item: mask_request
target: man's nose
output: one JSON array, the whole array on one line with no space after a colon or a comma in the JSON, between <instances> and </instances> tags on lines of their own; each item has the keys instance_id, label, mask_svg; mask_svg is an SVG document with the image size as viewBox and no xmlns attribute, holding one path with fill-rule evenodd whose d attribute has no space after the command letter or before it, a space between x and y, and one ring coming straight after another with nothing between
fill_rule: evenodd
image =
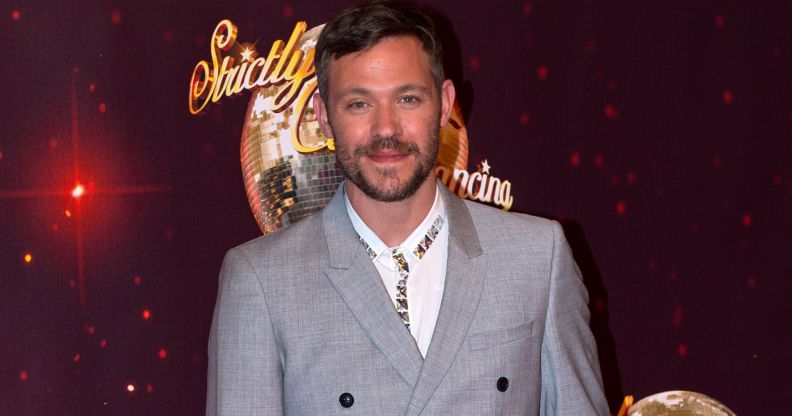
<instances>
[{"instance_id":1,"label":"man's nose","mask_svg":"<svg viewBox=\"0 0 792 416\"><path fill-rule=\"evenodd\" d=\"M386 138L398 136L401 134L401 127L399 114L397 109L392 106L384 105L380 105L375 110L371 130L372 137L377 137Z\"/></svg>"}]
</instances>

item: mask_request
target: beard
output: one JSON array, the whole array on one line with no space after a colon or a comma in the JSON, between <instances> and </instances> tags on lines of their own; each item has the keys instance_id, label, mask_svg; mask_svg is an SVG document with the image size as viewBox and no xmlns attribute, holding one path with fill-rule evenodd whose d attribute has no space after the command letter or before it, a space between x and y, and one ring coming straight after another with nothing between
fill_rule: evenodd
<instances>
[{"instance_id":1,"label":"beard","mask_svg":"<svg viewBox=\"0 0 792 416\"><path fill-rule=\"evenodd\" d=\"M352 149L347 148L345 140L340 137L336 137L336 153L337 161L345 177L358 187L365 194L376 201L389 202L401 201L413 195L421 186L433 170L439 148L439 123L435 123L427 149L423 153L416 143L406 142L395 136L380 138L376 138L368 144ZM417 164L406 180L399 179L399 170L393 167L383 168L374 167L366 173L361 166L362 159L383 150L394 150L414 159Z\"/></svg>"}]
</instances>

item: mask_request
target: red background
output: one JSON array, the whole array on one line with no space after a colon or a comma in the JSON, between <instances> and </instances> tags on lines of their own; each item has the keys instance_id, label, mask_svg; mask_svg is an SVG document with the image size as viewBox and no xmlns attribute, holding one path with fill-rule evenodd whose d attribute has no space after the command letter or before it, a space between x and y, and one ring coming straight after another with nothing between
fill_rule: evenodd
<instances>
[{"instance_id":1,"label":"red background","mask_svg":"<svg viewBox=\"0 0 792 416\"><path fill-rule=\"evenodd\" d=\"M615 411L624 393L640 397L671 389L695 390L717 398L739 414L782 413L790 393L791 292L792 108L790 7L783 2L689 1L469 2L436 1L429 2L441 15L451 74L459 90L470 139L470 170L486 157L495 176L513 181L514 210L562 220L591 293L592 325L598 342L609 401ZM220 1L214 2L9 1L0 6L0 92L0 376L0 415L201 414L205 395L206 345L220 264L225 250L259 234L246 200L239 163L239 141L248 95L226 100L198 118L187 112L188 81L196 61L209 58L209 38L217 22L226 17L238 25L240 41L258 41L260 52L289 35L297 19L320 25L343 6L342 2ZM78 179L88 188L79 202L67 195ZM80 275L84 282L84 302L80 296Z\"/></svg>"}]
</instances>

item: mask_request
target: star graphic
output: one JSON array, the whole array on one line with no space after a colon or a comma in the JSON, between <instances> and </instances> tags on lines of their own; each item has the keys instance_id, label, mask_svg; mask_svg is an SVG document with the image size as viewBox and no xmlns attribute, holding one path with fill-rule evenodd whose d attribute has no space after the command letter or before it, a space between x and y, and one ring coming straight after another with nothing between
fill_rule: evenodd
<instances>
[{"instance_id":1,"label":"star graphic","mask_svg":"<svg viewBox=\"0 0 792 416\"><path fill-rule=\"evenodd\" d=\"M252 61L252 55L254 54L254 50L250 49L249 47L245 47L241 53L242 62L243 61Z\"/></svg>"},{"instance_id":2,"label":"star graphic","mask_svg":"<svg viewBox=\"0 0 792 416\"><path fill-rule=\"evenodd\" d=\"M484 174L488 174L491 172L489 172L491 167L489 164L487 159L484 159L479 165L479 169L480 173Z\"/></svg>"}]
</instances>

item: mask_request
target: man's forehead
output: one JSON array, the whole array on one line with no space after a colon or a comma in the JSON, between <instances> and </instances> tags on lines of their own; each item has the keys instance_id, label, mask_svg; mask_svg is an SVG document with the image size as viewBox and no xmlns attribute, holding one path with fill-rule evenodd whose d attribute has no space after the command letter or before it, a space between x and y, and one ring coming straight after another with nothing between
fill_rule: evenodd
<instances>
[{"instance_id":1,"label":"man's forehead","mask_svg":"<svg viewBox=\"0 0 792 416\"><path fill-rule=\"evenodd\" d=\"M418 40L410 36L398 36L385 38L363 50L351 53L332 59L327 67L329 78L336 81L343 80L354 83L361 80L367 76L376 77L389 74L395 82L398 78L407 77L413 73L420 74L420 78L431 77L431 69L429 65L429 58ZM417 85L422 84L425 80L421 79L410 82ZM391 79L381 79L380 82L386 82Z\"/></svg>"}]
</instances>

